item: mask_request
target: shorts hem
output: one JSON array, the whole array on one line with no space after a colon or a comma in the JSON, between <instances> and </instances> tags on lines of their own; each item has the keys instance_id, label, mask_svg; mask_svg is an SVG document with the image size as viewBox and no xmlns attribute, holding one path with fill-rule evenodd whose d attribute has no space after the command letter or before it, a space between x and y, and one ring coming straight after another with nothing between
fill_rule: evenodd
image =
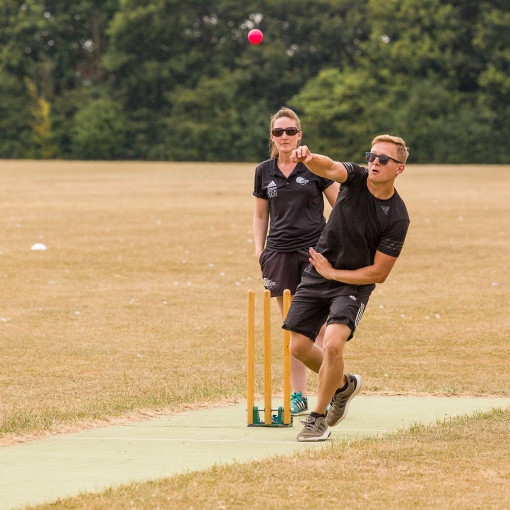
<instances>
[{"instance_id":1,"label":"shorts hem","mask_svg":"<svg viewBox=\"0 0 510 510\"><path fill-rule=\"evenodd\" d=\"M351 321L347 319L332 319L331 321L327 320L327 325L332 324L342 324L346 325L350 328L351 332L347 340L348 341L352 339L354 335L354 333L356 329Z\"/></svg>"},{"instance_id":2,"label":"shorts hem","mask_svg":"<svg viewBox=\"0 0 510 510\"><path fill-rule=\"evenodd\" d=\"M276 293L273 293L271 290L264 287L264 290L270 290L271 292L271 298L282 297L283 297L283 291L276 291ZM293 295L292 293L291 291L291 295ZM288 290L287 288L286 290Z\"/></svg>"},{"instance_id":3,"label":"shorts hem","mask_svg":"<svg viewBox=\"0 0 510 510\"><path fill-rule=\"evenodd\" d=\"M301 330L296 329L298 328L293 328L286 326L288 325L283 324L282 327L284 330L299 334L304 336L308 338L313 342L315 342L315 337L311 337L309 333L310 332L308 332Z\"/></svg>"}]
</instances>

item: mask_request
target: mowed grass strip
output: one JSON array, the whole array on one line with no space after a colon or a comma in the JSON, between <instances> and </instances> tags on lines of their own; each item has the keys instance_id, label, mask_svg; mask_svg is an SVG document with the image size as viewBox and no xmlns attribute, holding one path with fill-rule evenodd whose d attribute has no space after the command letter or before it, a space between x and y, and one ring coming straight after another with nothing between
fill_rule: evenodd
<instances>
[{"instance_id":1,"label":"mowed grass strip","mask_svg":"<svg viewBox=\"0 0 510 510\"><path fill-rule=\"evenodd\" d=\"M207 470L146 483L136 483L96 494L86 494L31 509L92 509L219 508L223 509L250 508L255 504L261 508L333 508L376 509L383 508L406 509L507 509L510 498L510 469L508 463L510 452L510 410L500 410L447 420L434 426L416 426L383 437L336 443L293 456L275 457L264 461L213 467Z\"/></svg>"},{"instance_id":2,"label":"mowed grass strip","mask_svg":"<svg viewBox=\"0 0 510 510\"><path fill-rule=\"evenodd\" d=\"M3 444L37 435L81 428L113 420L123 420L245 398L245 353L246 291L252 287L262 294L262 282L252 243L253 164L25 162L2 161L0 175L0 225L4 234L0 250L0 391L5 415L0 437ZM363 375L365 393L509 396L510 376L508 369L510 282L508 277L510 166L414 166L410 165L396 184L408 207L412 222L404 250L387 282L375 290L358 331L346 351L346 370ZM281 391L280 321L274 305L273 329L274 391ZM35 243L46 244L46 251L30 250ZM310 391L315 391L316 377L310 376ZM257 355L257 370L261 373L262 355ZM257 378L257 391L262 392L262 377Z\"/></svg>"}]
</instances>

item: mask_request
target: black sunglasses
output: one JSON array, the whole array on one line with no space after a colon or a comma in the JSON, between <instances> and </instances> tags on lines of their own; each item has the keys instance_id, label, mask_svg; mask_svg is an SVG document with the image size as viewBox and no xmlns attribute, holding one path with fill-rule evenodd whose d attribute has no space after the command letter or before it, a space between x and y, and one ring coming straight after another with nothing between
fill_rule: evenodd
<instances>
[{"instance_id":1,"label":"black sunglasses","mask_svg":"<svg viewBox=\"0 0 510 510\"><path fill-rule=\"evenodd\" d=\"M401 162L391 157L384 155L380 155L369 152L365 152L366 161L369 162L373 162L378 158L381 165L385 165L391 160L396 162L400 164L402 164Z\"/></svg>"},{"instance_id":2,"label":"black sunglasses","mask_svg":"<svg viewBox=\"0 0 510 510\"><path fill-rule=\"evenodd\" d=\"M289 136L293 136L297 134L297 133L301 131L297 128L295 127L290 127L286 128L274 128L271 132L273 136L277 137L281 137L282 136L284 132Z\"/></svg>"}]
</instances>

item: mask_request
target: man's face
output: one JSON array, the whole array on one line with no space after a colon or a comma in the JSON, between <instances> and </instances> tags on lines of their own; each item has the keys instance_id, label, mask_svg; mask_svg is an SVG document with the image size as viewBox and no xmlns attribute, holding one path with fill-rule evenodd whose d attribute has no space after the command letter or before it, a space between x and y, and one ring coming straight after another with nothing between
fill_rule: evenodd
<instances>
[{"instance_id":1,"label":"man's face","mask_svg":"<svg viewBox=\"0 0 510 510\"><path fill-rule=\"evenodd\" d=\"M381 164L380 159L376 157L375 161L368 163L369 175L368 179L374 183L383 183L393 181L404 169L404 164L396 162L392 159L399 160L397 153L397 147L393 143L387 142L380 142L373 145L370 152L375 155L388 156L392 158L385 165Z\"/></svg>"}]
</instances>

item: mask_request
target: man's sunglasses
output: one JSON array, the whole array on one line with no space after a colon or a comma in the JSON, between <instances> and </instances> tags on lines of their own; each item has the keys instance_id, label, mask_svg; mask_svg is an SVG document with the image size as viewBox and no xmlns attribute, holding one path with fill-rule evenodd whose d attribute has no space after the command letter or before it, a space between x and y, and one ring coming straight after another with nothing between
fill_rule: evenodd
<instances>
[{"instance_id":1,"label":"man's sunglasses","mask_svg":"<svg viewBox=\"0 0 510 510\"><path fill-rule=\"evenodd\" d=\"M378 158L381 165L385 165L391 160L396 162L400 164L402 164L401 162L391 157L384 155L380 155L369 152L365 152L366 161L369 162L373 162Z\"/></svg>"},{"instance_id":2,"label":"man's sunglasses","mask_svg":"<svg viewBox=\"0 0 510 510\"><path fill-rule=\"evenodd\" d=\"M284 132L289 136L293 136L300 132L299 128L293 127L289 127L287 128L274 128L271 132L273 136L277 137L281 137L282 136Z\"/></svg>"}]
</instances>

